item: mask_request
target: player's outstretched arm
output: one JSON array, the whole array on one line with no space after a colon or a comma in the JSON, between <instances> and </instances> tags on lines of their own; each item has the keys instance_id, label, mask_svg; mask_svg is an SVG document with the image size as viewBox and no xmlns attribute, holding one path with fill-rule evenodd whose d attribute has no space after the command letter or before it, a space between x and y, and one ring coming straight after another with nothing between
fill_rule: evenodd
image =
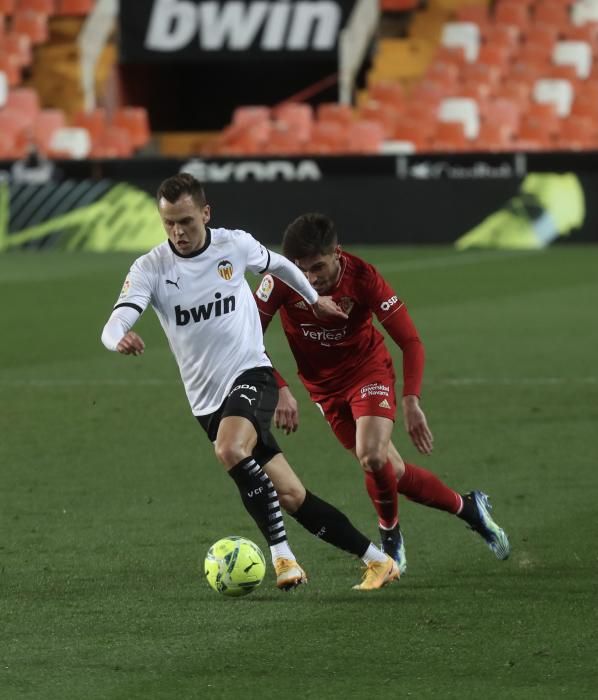
<instances>
[{"instance_id":1,"label":"player's outstretched arm","mask_svg":"<svg viewBox=\"0 0 598 700\"><path fill-rule=\"evenodd\" d=\"M321 320L334 319L346 319L349 317L330 296L320 296L314 305L312 303L312 309L316 317Z\"/></svg>"},{"instance_id":2,"label":"player's outstretched arm","mask_svg":"<svg viewBox=\"0 0 598 700\"><path fill-rule=\"evenodd\" d=\"M283 430L287 435L297 430L299 425L299 412L298 403L287 385L279 388L279 396L278 403L275 410L274 419L276 427Z\"/></svg>"}]
</instances>

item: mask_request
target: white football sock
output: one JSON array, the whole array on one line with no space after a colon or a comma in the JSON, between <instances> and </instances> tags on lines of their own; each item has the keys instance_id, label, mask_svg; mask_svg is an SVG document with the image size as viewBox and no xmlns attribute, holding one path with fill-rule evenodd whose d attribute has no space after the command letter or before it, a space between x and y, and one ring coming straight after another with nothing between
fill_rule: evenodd
<instances>
[{"instance_id":1,"label":"white football sock","mask_svg":"<svg viewBox=\"0 0 598 700\"><path fill-rule=\"evenodd\" d=\"M366 566L374 562L385 562L387 559L387 555L385 554L377 547L371 542L363 557L362 555L362 560Z\"/></svg>"}]
</instances>

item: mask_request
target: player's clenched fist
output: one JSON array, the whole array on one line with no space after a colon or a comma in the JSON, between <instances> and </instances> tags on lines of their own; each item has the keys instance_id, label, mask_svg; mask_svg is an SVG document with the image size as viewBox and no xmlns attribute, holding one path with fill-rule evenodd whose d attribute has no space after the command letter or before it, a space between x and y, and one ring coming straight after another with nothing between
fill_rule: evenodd
<instances>
[{"instance_id":1,"label":"player's clenched fist","mask_svg":"<svg viewBox=\"0 0 598 700\"><path fill-rule=\"evenodd\" d=\"M127 355L139 355L143 354L145 346L144 342L141 337L132 331L128 331L118 344L116 349L119 353Z\"/></svg>"}]
</instances>

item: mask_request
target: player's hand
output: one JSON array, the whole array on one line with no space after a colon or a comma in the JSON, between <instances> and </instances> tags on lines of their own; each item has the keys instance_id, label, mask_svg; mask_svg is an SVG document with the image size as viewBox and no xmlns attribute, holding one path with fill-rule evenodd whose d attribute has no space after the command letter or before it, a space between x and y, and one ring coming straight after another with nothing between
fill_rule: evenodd
<instances>
[{"instance_id":1,"label":"player's hand","mask_svg":"<svg viewBox=\"0 0 598 700\"><path fill-rule=\"evenodd\" d=\"M424 411L420 408L418 396L405 396L402 401L404 422L407 431L413 443L420 453L428 455L432 452L434 439L432 434L428 426Z\"/></svg>"},{"instance_id":2,"label":"player's hand","mask_svg":"<svg viewBox=\"0 0 598 700\"><path fill-rule=\"evenodd\" d=\"M349 317L330 296L319 296L317 302L311 306L315 315L319 320L340 319L346 319Z\"/></svg>"},{"instance_id":3,"label":"player's hand","mask_svg":"<svg viewBox=\"0 0 598 700\"><path fill-rule=\"evenodd\" d=\"M144 340L133 331L129 331L119 342L116 349L120 353L126 355L139 355L143 354L145 347Z\"/></svg>"},{"instance_id":4,"label":"player's hand","mask_svg":"<svg viewBox=\"0 0 598 700\"><path fill-rule=\"evenodd\" d=\"M299 415L298 404L288 387L283 387L279 389L279 398L274 415L275 426L284 431L287 435L297 430L299 423Z\"/></svg>"}]
</instances>

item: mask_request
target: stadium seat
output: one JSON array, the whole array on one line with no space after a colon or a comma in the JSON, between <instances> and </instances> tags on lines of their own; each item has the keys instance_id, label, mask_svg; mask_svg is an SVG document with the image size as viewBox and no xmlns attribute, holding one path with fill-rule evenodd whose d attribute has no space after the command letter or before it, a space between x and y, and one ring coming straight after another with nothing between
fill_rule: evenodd
<instances>
[{"instance_id":1,"label":"stadium seat","mask_svg":"<svg viewBox=\"0 0 598 700\"><path fill-rule=\"evenodd\" d=\"M588 117L571 116L567 119L561 120L560 129L557 136L557 145L562 148L571 148L577 150L596 148L598 145L598 127L595 121Z\"/></svg>"},{"instance_id":2,"label":"stadium seat","mask_svg":"<svg viewBox=\"0 0 598 700\"><path fill-rule=\"evenodd\" d=\"M369 86L368 92L371 99L398 107L404 105L405 101L405 91L401 83L396 81L384 81L382 82L376 82Z\"/></svg>"},{"instance_id":3,"label":"stadium seat","mask_svg":"<svg viewBox=\"0 0 598 700\"><path fill-rule=\"evenodd\" d=\"M554 47L557 41L559 34L558 28L552 25L547 25L539 23L534 23L527 29L525 36L525 44L543 48L546 56L551 56Z\"/></svg>"},{"instance_id":4,"label":"stadium seat","mask_svg":"<svg viewBox=\"0 0 598 700\"><path fill-rule=\"evenodd\" d=\"M441 43L444 47L453 48L462 48L465 53L465 57L468 62L473 62L477 59L481 41L481 34L479 26L471 22L447 22L444 26L441 38Z\"/></svg>"},{"instance_id":5,"label":"stadium seat","mask_svg":"<svg viewBox=\"0 0 598 700\"><path fill-rule=\"evenodd\" d=\"M105 129L100 139L92 144L92 149L90 153L90 157L95 158L114 159L112 158L130 158L133 154L133 148L128 131L119 127L108 125Z\"/></svg>"},{"instance_id":6,"label":"stadium seat","mask_svg":"<svg viewBox=\"0 0 598 700\"><path fill-rule=\"evenodd\" d=\"M134 107L128 106L117 109L113 117L112 122L114 126L119 127L128 131L131 139L131 143L135 149L143 147L148 143L150 136L149 122L147 111L144 107Z\"/></svg>"},{"instance_id":7,"label":"stadium seat","mask_svg":"<svg viewBox=\"0 0 598 700\"><path fill-rule=\"evenodd\" d=\"M475 150L488 151L507 151L512 149L513 145L513 134L515 133L507 124L499 122L482 122L477 139L471 145Z\"/></svg>"},{"instance_id":8,"label":"stadium seat","mask_svg":"<svg viewBox=\"0 0 598 700\"><path fill-rule=\"evenodd\" d=\"M523 30L528 26L530 19L529 9L527 5L516 0L509 2L502 2L497 5L494 15L494 21L498 24L511 25L516 26Z\"/></svg>"},{"instance_id":9,"label":"stadium seat","mask_svg":"<svg viewBox=\"0 0 598 700\"><path fill-rule=\"evenodd\" d=\"M88 131L93 142L99 142L107 124L107 118L105 108L96 108L90 111L80 111L74 114L71 125L84 128Z\"/></svg>"},{"instance_id":10,"label":"stadium seat","mask_svg":"<svg viewBox=\"0 0 598 700\"><path fill-rule=\"evenodd\" d=\"M573 87L570 81L566 80L550 79L540 79L534 84L533 91L533 97L536 102L545 104L548 103L554 106L559 117L565 117L570 114L574 93Z\"/></svg>"},{"instance_id":11,"label":"stadium seat","mask_svg":"<svg viewBox=\"0 0 598 700\"><path fill-rule=\"evenodd\" d=\"M94 8L95 0L56 0L56 14L62 16L87 16Z\"/></svg>"},{"instance_id":12,"label":"stadium seat","mask_svg":"<svg viewBox=\"0 0 598 700\"><path fill-rule=\"evenodd\" d=\"M257 121L269 120L271 115L271 111L269 107L261 105L251 105L249 106L240 106L234 109L231 123L235 125L241 126L253 123Z\"/></svg>"},{"instance_id":13,"label":"stadium seat","mask_svg":"<svg viewBox=\"0 0 598 700\"><path fill-rule=\"evenodd\" d=\"M509 99L496 96L485 105L485 109L482 116L484 125L500 125L506 128L509 133L515 133L519 126L521 120L521 116L523 109L522 104L513 99Z\"/></svg>"},{"instance_id":14,"label":"stadium seat","mask_svg":"<svg viewBox=\"0 0 598 700\"><path fill-rule=\"evenodd\" d=\"M460 7L455 10L455 20L458 22L470 22L476 24L482 32L486 28L490 21L489 11L487 5L473 5L469 4Z\"/></svg>"},{"instance_id":15,"label":"stadium seat","mask_svg":"<svg viewBox=\"0 0 598 700\"><path fill-rule=\"evenodd\" d=\"M349 125L347 134L348 140L348 152L359 154L377 154L380 152L382 143L384 140L384 128L382 124L376 121L362 120L357 120Z\"/></svg>"},{"instance_id":16,"label":"stadium seat","mask_svg":"<svg viewBox=\"0 0 598 700\"><path fill-rule=\"evenodd\" d=\"M589 23L594 23L598 22L598 3L577 2L572 6L571 15L571 22L576 26L583 26Z\"/></svg>"},{"instance_id":17,"label":"stadium seat","mask_svg":"<svg viewBox=\"0 0 598 700\"><path fill-rule=\"evenodd\" d=\"M392 105L375 100L369 100L362 105L359 110L359 118L367 121L379 123L382 127L386 138L392 138L399 118L399 110Z\"/></svg>"},{"instance_id":18,"label":"stadium seat","mask_svg":"<svg viewBox=\"0 0 598 700\"><path fill-rule=\"evenodd\" d=\"M19 34L23 34L29 37L32 44L36 45L46 42L48 38L48 29L47 16L38 12L28 11L18 11L13 16L13 21L12 28L15 33Z\"/></svg>"},{"instance_id":19,"label":"stadium seat","mask_svg":"<svg viewBox=\"0 0 598 700\"><path fill-rule=\"evenodd\" d=\"M496 47L506 51L511 57L519 49L521 37L521 29L513 25L489 24L483 31L483 45Z\"/></svg>"},{"instance_id":20,"label":"stadium seat","mask_svg":"<svg viewBox=\"0 0 598 700\"><path fill-rule=\"evenodd\" d=\"M12 109L8 107L4 107L0 112L0 132L9 136L13 141L25 131L26 125L23 120L23 114L18 110Z\"/></svg>"},{"instance_id":21,"label":"stadium seat","mask_svg":"<svg viewBox=\"0 0 598 700\"><path fill-rule=\"evenodd\" d=\"M7 52L0 49L0 69L6 76L9 87L13 87L19 84L21 80L21 71L20 60L16 54Z\"/></svg>"},{"instance_id":22,"label":"stadium seat","mask_svg":"<svg viewBox=\"0 0 598 700\"><path fill-rule=\"evenodd\" d=\"M467 151L471 149L471 142L466 136L463 124L460 122L439 122L436 130L431 139L431 150L444 152Z\"/></svg>"},{"instance_id":23,"label":"stadium seat","mask_svg":"<svg viewBox=\"0 0 598 700\"><path fill-rule=\"evenodd\" d=\"M541 23L554 26L560 28L568 25L571 21L569 16L568 5L558 2L542 2L534 6L533 19L534 23Z\"/></svg>"},{"instance_id":24,"label":"stadium seat","mask_svg":"<svg viewBox=\"0 0 598 700\"><path fill-rule=\"evenodd\" d=\"M558 65L566 65L575 67L577 76L582 79L586 79L590 75L592 64L592 51L590 46L587 42L581 41L558 41L554 47L552 55L553 62Z\"/></svg>"},{"instance_id":25,"label":"stadium seat","mask_svg":"<svg viewBox=\"0 0 598 700\"><path fill-rule=\"evenodd\" d=\"M36 118L39 112L40 108L39 98L38 94L34 89L26 87L19 87L11 90L8 96L7 102L7 106L11 107L24 113L30 115L32 121Z\"/></svg>"},{"instance_id":26,"label":"stadium seat","mask_svg":"<svg viewBox=\"0 0 598 700\"><path fill-rule=\"evenodd\" d=\"M33 136L34 142L39 151L44 154L48 153L52 137L55 131L66 126L66 119L63 111L55 109L42 109L37 115L33 123Z\"/></svg>"},{"instance_id":27,"label":"stadium seat","mask_svg":"<svg viewBox=\"0 0 598 700\"><path fill-rule=\"evenodd\" d=\"M79 127L62 127L53 132L48 147L48 155L53 158L81 159L89 157L91 149L91 141L89 133L86 129Z\"/></svg>"},{"instance_id":28,"label":"stadium seat","mask_svg":"<svg viewBox=\"0 0 598 700\"><path fill-rule=\"evenodd\" d=\"M14 11L16 2L13 0L0 0L0 15L11 15Z\"/></svg>"},{"instance_id":29,"label":"stadium seat","mask_svg":"<svg viewBox=\"0 0 598 700\"><path fill-rule=\"evenodd\" d=\"M11 33L5 34L0 43L0 50L13 55L17 58L18 64L21 68L31 65L32 61L32 43L30 37L24 34Z\"/></svg>"},{"instance_id":30,"label":"stadium seat","mask_svg":"<svg viewBox=\"0 0 598 700\"><path fill-rule=\"evenodd\" d=\"M272 109L272 114L277 124L283 125L287 128L292 130L301 141L307 141L310 137L314 119L313 108L308 103L285 102Z\"/></svg>"},{"instance_id":31,"label":"stadium seat","mask_svg":"<svg viewBox=\"0 0 598 700\"><path fill-rule=\"evenodd\" d=\"M398 141L405 141L414 144L417 151L424 151L430 149L430 141L436 126L436 122L423 123L418 121L405 119L399 121L396 127L393 140Z\"/></svg>"},{"instance_id":32,"label":"stadium seat","mask_svg":"<svg viewBox=\"0 0 598 700\"><path fill-rule=\"evenodd\" d=\"M55 0L16 0L16 8L17 12L30 11L47 15L52 15L55 10Z\"/></svg>"},{"instance_id":33,"label":"stadium seat","mask_svg":"<svg viewBox=\"0 0 598 700\"><path fill-rule=\"evenodd\" d=\"M322 121L324 122L315 121L312 130L311 138L305 147L305 152L312 154L336 154L344 152L348 146L348 126L340 122Z\"/></svg>"},{"instance_id":34,"label":"stadium seat","mask_svg":"<svg viewBox=\"0 0 598 700\"><path fill-rule=\"evenodd\" d=\"M479 131L479 110L477 102L470 98L449 98L442 101L439 107L438 118L440 122L458 122L462 124L465 137L469 139L475 139Z\"/></svg>"},{"instance_id":35,"label":"stadium seat","mask_svg":"<svg viewBox=\"0 0 598 700\"><path fill-rule=\"evenodd\" d=\"M350 106L342 104L330 102L319 103L316 109L317 120L321 122L337 122L346 125L351 124L354 120L354 115L353 110Z\"/></svg>"}]
</instances>

